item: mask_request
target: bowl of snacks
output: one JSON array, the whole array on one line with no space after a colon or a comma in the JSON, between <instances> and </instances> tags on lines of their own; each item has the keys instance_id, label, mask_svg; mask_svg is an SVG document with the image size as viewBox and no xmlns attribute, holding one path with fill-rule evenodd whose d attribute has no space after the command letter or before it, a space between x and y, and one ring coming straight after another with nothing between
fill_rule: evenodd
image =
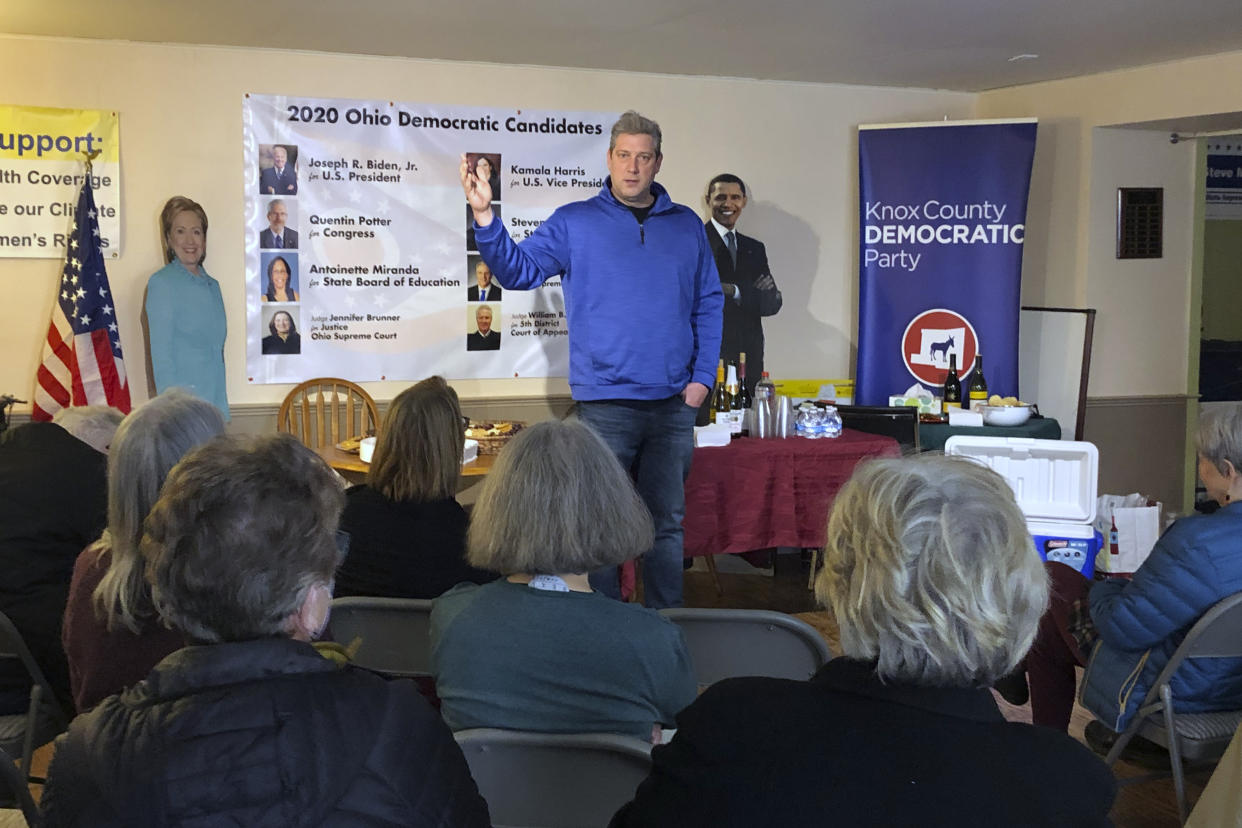
<instances>
[{"instance_id":1,"label":"bowl of snacks","mask_svg":"<svg viewBox=\"0 0 1242 828\"><path fill-rule=\"evenodd\" d=\"M998 395L991 395L986 405L978 406L978 410L982 413L985 424L991 426L1015 426L1024 424L1029 420L1032 414L1033 406L1023 402L1014 397L1002 397Z\"/></svg>"}]
</instances>

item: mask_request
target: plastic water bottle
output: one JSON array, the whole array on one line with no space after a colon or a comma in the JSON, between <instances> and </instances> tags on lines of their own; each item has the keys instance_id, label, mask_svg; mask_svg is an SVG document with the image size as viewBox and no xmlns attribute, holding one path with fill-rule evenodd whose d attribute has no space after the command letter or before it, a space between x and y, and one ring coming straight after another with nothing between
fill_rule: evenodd
<instances>
[{"instance_id":1,"label":"plastic water bottle","mask_svg":"<svg viewBox=\"0 0 1242 828\"><path fill-rule=\"evenodd\" d=\"M840 415L835 406L827 406L824 413L823 427L824 429L823 437L834 438L840 437L843 429L843 424Z\"/></svg>"}]
</instances>

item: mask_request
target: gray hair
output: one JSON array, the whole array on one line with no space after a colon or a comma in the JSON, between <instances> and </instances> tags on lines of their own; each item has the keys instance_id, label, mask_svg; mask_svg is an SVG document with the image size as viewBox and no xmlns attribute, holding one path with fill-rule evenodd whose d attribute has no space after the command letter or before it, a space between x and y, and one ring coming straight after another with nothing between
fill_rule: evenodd
<instances>
[{"instance_id":1,"label":"gray hair","mask_svg":"<svg viewBox=\"0 0 1242 828\"><path fill-rule=\"evenodd\" d=\"M1223 475L1227 475L1226 461L1232 465L1235 471L1242 473L1242 405L1231 405L1204 412L1201 416L1196 441L1198 454L1208 461Z\"/></svg>"},{"instance_id":2,"label":"gray hair","mask_svg":"<svg viewBox=\"0 0 1242 828\"><path fill-rule=\"evenodd\" d=\"M276 198L269 201L267 208L267 213L269 214L273 211L276 206L286 206L284 199Z\"/></svg>"},{"instance_id":3,"label":"gray hair","mask_svg":"<svg viewBox=\"0 0 1242 828\"><path fill-rule=\"evenodd\" d=\"M814 583L818 600L834 611L840 628L842 651L850 658L877 661L879 678L933 686L988 686L1011 671L1028 652L1048 601L1048 580L1011 490L1002 477L973 460L924 454L913 458L872 460L859 465L836 499L828 522L824 566Z\"/></svg>"},{"instance_id":4,"label":"gray hair","mask_svg":"<svg viewBox=\"0 0 1242 828\"><path fill-rule=\"evenodd\" d=\"M653 523L631 480L610 449L595 432L581 422L544 421L522 431L501 451L474 507L468 535L468 560L473 566L505 574L579 574L618 564L648 551L653 541Z\"/></svg>"},{"instance_id":5,"label":"gray hair","mask_svg":"<svg viewBox=\"0 0 1242 828\"><path fill-rule=\"evenodd\" d=\"M94 613L113 631L119 624L136 633L141 631L142 621L156 615L144 577L139 550L144 521L156 500L169 472L186 453L225 431L221 412L213 405L181 389L174 388L164 392L126 417L117 431L108 462L108 523L103 535L90 548L100 555L108 551L111 556L110 566L93 593Z\"/></svg>"},{"instance_id":6,"label":"gray hair","mask_svg":"<svg viewBox=\"0 0 1242 828\"><path fill-rule=\"evenodd\" d=\"M246 440L220 437L189 454L171 472L162 495L148 517L142 547L154 601L165 621L201 643L231 642L290 635L290 618L299 610L313 586L330 585L339 559L335 536L345 497L328 465L288 433Z\"/></svg>"},{"instance_id":7,"label":"gray hair","mask_svg":"<svg viewBox=\"0 0 1242 828\"><path fill-rule=\"evenodd\" d=\"M620 116L611 129L609 152L613 150L619 136L625 134L640 135L644 134L652 137L656 156L662 155L662 133L658 123L641 115L637 111L629 110Z\"/></svg>"},{"instance_id":8,"label":"gray hair","mask_svg":"<svg viewBox=\"0 0 1242 828\"><path fill-rule=\"evenodd\" d=\"M77 439L89 445L97 451L106 454L117 430L125 415L115 408L103 405L93 405L63 408L53 416L52 422L65 430Z\"/></svg>"}]
</instances>

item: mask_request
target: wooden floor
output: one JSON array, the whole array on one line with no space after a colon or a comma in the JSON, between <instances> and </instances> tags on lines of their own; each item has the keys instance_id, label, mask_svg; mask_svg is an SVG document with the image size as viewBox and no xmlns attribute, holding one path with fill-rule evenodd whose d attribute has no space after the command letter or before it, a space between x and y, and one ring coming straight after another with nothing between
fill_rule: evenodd
<instances>
[{"instance_id":1,"label":"wooden floor","mask_svg":"<svg viewBox=\"0 0 1242 828\"><path fill-rule=\"evenodd\" d=\"M687 606L768 609L791 613L815 627L827 640L834 654L840 654L838 630L831 613L818 609L807 583L807 565L795 555L780 555L776 563L775 574L743 574L749 566L731 561L725 568L733 571L720 573L719 578L724 594L718 596L710 575L701 563L685 573L685 598ZM1179 823L1171 779L1166 778L1121 787L1111 816L1118 828L1175 828ZM997 695L998 706L1008 720L1031 722L1030 704L1014 708ZM1076 703L1069 732L1076 739L1083 740L1083 728L1093 717ZM1201 775L1187 779L1188 795L1192 804L1202 790L1207 776ZM1151 772L1121 761L1115 770L1119 778L1130 777Z\"/></svg>"}]
</instances>

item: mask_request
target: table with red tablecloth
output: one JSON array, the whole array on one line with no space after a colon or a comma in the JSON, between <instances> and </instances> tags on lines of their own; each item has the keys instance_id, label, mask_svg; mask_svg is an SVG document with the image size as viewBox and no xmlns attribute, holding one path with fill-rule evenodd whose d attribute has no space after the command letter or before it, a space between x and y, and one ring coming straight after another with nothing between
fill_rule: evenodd
<instances>
[{"instance_id":1,"label":"table with red tablecloth","mask_svg":"<svg viewBox=\"0 0 1242 828\"><path fill-rule=\"evenodd\" d=\"M860 460L870 457L893 457L901 455L899 443L894 438L845 429L839 438L736 439L727 446L694 448L691 473L685 485L684 552L685 557L744 552L772 547L822 547L828 511L833 500ZM634 561L623 563L620 573L622 596L630 596L635 586Z\"/></svg>"},{"instance_id":2,"label":"table with red tablecloth","mask_svg":"<svg viewBox=\"0 0 1242 828\"><path fill-rule=\"evenodd\" d=\"M829 506L860 460L870 457L899 457L900 445L892 438L847 429L836 439L736 439L728 446L695 448L690 476L685 485L684 549L686 557L740 552L771 547L822 547Z\"/></svg>"}]
</instances>

